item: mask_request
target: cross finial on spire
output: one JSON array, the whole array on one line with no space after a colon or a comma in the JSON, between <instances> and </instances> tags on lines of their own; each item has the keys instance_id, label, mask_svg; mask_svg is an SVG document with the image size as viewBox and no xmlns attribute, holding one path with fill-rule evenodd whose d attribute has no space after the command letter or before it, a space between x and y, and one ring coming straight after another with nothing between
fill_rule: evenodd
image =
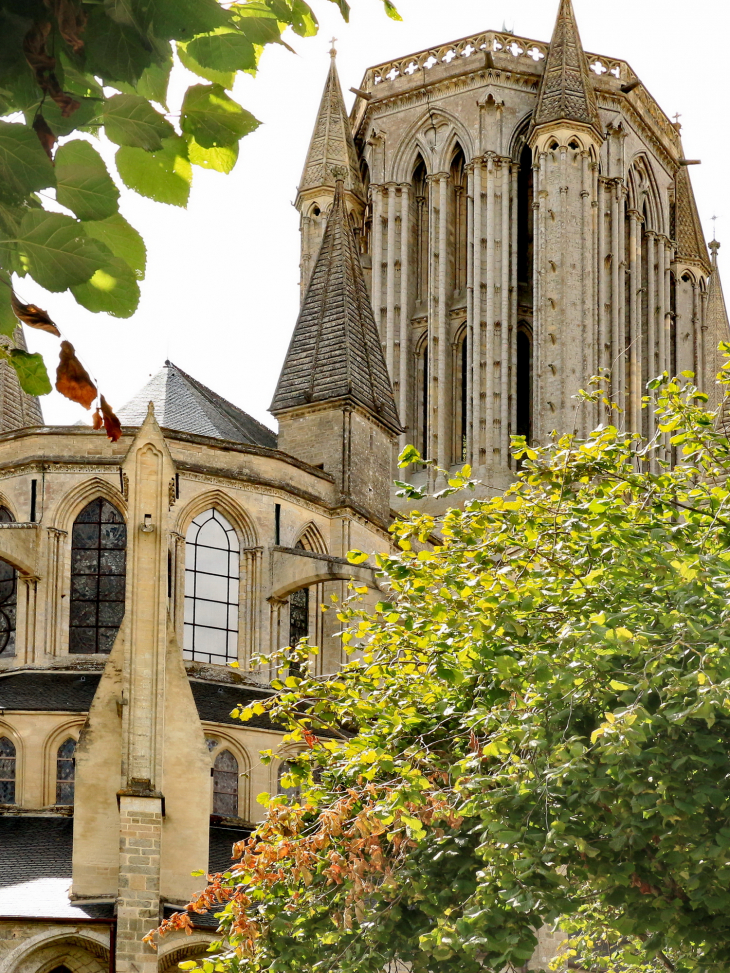
<instances>
[{"instance_id":1,"label":"cross finial on spire","mask_svg":"<svg viewBox=\"0 0 730 973\"><path fill-rule=\"evenodd\" d=\"M337 38L333 36L330 40L331 46L329 54L332 58L336 57L337 53L335 46L336 42L337 42Z\"/></svg>"},{"instance_id":2,"label":"cross finial on spire","mask_svg":"<svg viewBox=\"0 0 730 973\"><path fill-rule=\"evenodd\" d=\"M675 127L680 127L680 123L679 120L682 116L681 113L674 113L676 114L672 117L674 118L674 123Z\"/></svg>"}]
</instances>

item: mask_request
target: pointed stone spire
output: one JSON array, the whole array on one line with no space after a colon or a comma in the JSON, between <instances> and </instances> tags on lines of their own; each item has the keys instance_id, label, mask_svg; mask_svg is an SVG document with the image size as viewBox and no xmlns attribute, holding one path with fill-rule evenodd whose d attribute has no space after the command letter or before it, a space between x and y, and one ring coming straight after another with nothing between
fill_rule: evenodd
<instances>
[{"instance_id":1,"label":"pointed stone spire","mask_svg":"<svg viewBox=\"0 0 730 973\"><path fill-rule=\"evenodd\" d=\"M401 427L379 335L367 292L355 239L345 205L343 178L339 171L334 200L327 223L321 247L294 331L270 410L277 417L284 411L326 403L342 402L362 409L393 434L400 433Z\"/></svg>"},{"instance_id":2,"label":"pointed stone spire","mask_svg":"<svg viewBox=\"0 0 730 973\"><path fill-rule=\"evenodd\" d=\"M33 426L42 426L44 423L39 399L22 391L15 370L4 360L0 365L0 434ZM0 338L0 343L4 347L13 347L27 352L27 347L22 328L19 324L12 339L5 337Z\"/></svg>"},{"instance_id":3,"label":"pointed stone spire","mask_svg":"<svg viewBox=\"0 0 730 973\"><path fill-rule=\"evenodd\" d=\"M675 181L676 204L675 235L677 243L677 260L701 261L708 268L710 263L694 194L689 174L686 166L680 166Z\"/></svg>"},{"instance_id":4,"label":"pointed stone spire","mask_svg":"<svg viewBox=\"0 0 730 973\"><path fill-rule=\"evenodd\" d=\"M364 194L356 150L346 109L335 61L336 53L334 45L330 52L331 62L325 86L299 187L299 194L324 186L335 187L335 179L332 173L332 166L344 169L345 190L362 198Z\"/></svg>"},{"instance_id":5,"label":"pointed stone spire","mask_svg":"<svg viewBox=\"0 0 730 973\"><path fill-rule=\"evenodd\" d=\"M602 129L595 95L585 54L582 45L571 0L560 0L560 6L546 61L537 105L533 118L533 129L560 122L577 123L592 128L601 139Z\"/></svg>"},{"instance_id":6,"label":"pointed stone spire","mask_svg":"<svg viewBox=\"0 0 730 973\"><path fill-rule=\"evenodd\" d=\"M708 290L705 317L705 386L704 390L710 397L709 407L716 407L722 391L716 384L716 377L726 360L725 356L719 349L720 342L730 342L730 324L720 276L717 257L720 244L714 239L710 244L712 267ZM726 432L730 431L730 417L724 414L722 418Z\"/></svg>"}]
</instances>

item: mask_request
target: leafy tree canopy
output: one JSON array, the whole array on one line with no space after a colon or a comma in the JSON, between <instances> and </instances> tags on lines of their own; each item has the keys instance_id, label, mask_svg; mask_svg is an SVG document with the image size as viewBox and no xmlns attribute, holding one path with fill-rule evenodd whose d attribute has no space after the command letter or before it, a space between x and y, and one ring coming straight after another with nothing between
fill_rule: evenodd
<instances>
[{"instance_id":1,"label":"leafy tree canopy","mask_svg":"<svg viewBox=\"0 0 730 973\"><path fill-rule=\"evenodd\" d=\"M341 672L322 680L283 668L268 709L301 748L282 784L301 787L300 797L263 796L269 811L258 831L236 849L241 863L213 880L192 907L219 911L222 939L204 970L298 973L302 970L381 973L399 960L416 973L481 973L520 969L533 955L539 928L558 925L569 938L560 964L610 973L626 970L717 973L730 967L730 490L730 443L692 384L657 379L659 434L651 444L608 424L581 441L567 435L541 449L516 441L522 472L503 496L469 499L440 517L414 512L391 528L397 552L377 557L385 597L371 613L356 603L337 607L353 655ZM466 467L448 489L468 488L470 472ZM190 923L185 913L166 923L161 932ZM676 456L674 469L663 459L669 446ZM419 458L409 446L401 464ZM364 563L366 554L352 551L350 561Z\"/></svg>"},{"instance_id":2,"label":"leafy tree canopy","mask_svg":"<svg viewBox=\"0 0 730 973\"><path fill-rule=\"evenodd\" d=\"M229 173L235 164L241 139L261 123L230 95L238 72L256 74L262 51L270 44L288 45L282 36L289 27L300 38L317 34L317 17L305 0L244 0L232 3L215 0L0 0L0 117L0 202L0 335L12 337L19 318L32 327L54 327L43 310L12 299L11 274L28 277L51 292L71 291L79 305L123 318L133 315L139 300L139 281L144 277L145 251L143 240L118 211L119 192L93 142L102 132L117 146L116 172L127 187L156 201L184 207L188 200L195 166ZM50 392L50 383L40 355L11 354L0 347L0 355L16 368L23 388L32 395ZM171 112L166 93L175 57L202 80L187 89L179 112ZM389 17L400 19L391 0L382 0ZM331 0L348 20L348 0Z\"/></svg>"}]
</instances>

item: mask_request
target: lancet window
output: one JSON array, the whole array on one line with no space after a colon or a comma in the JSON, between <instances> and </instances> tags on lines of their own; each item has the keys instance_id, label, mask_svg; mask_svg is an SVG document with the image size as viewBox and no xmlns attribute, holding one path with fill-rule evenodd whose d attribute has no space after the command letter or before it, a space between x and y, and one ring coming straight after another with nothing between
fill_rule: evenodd
<instances>
[{"instance_id":1,"label":"lancet window","mask_svg":"<svg viewBox=\"0 0 730 973\"><path fill-rule=\"evenodd\" d=\"M414 221L415 283L416 301L426 301L428 294L429 270L429 198L430 190L425 163L420 157L413 173Z\"/></svg>"},{"instance_id":2,"label":"lancet window","mask_svg":"<svg viewBox=\"0 0 730 973\"><path fill-rule=\"evenodd\" d=\"M459 148L456 153L452 163L450 175L453 198L453 282L454 290L457 294L466 288L467 274L467 206L468 194L464 152Z\"/></svg>"},{"instance_id":3,"label":"lancet window","mask_svg":"<svg viewBox=\"0 0 730 973\"><path fill-rule=\"evenodd\" d=\"M238 793L239 771L238 761L232 753L227 749L220 752L215 759L213 771L213 813L225 817L238 817Z\"/></svg>"},{"instance_id":4,"label":"lancet window","mask_svg":"<svg viewBox=\"0 0 730 973\"><path fill-rule=\"evenodd\" d=\"M5 658L15 656L16 617L17 607L17 570L7 562L0 560L0 657ZM10 511L4 506L0 506L0 523L13 523L14 519Z\"/></svg>"},{"instance_id":5,"label":"lancet window","mask_svg":"<svg viewBox=\"0 0 730 973\"><path fill-rule=\"evenodd\" d=\"M84 507L75 520L72 531L69 653L110 653L124 614L126 571L126 552L127 530L122 514L109 502L102 498L97 498Z\"/></svg>"},{"instance_id":6,"label":"lancet window","mask_svg":"<svg viewBox=\"0 0 730 973\"><path fill-rule=\"evenodd\" d=\"M0 737L0 804L14 804L16 799L16 747L8 737Z\"/></svg>"},{"instance_id":7,"label":"lancet window","mask_svg":"<svg viewBox=\"0 0 730 973\"><path fill-rule=\"evenodd\" d=\"M57 752L56 768L56 804L65 805L71 805L74 801L75 771L75 758L76 742L73 738L69 738L60 745Z\"/></svg>"},{"instance_id":8,"label":"lancet window","mask_svg":"<svg viewBox=\"0 0 730 973\"><path fill-rule=\"evenodd\" d=\"M239 592L239 542L234 528L220 512L210 508L195 518L187 530L186 541L184 643L183 658L217 664L224 664L236 660L238 652Z\"/></svg>"},{"instance_id":9,"label":"lancet window","mask_svg":"<svg viewBox=\"0 0 730 973\"><path fill-rule=\"evenodd\" d=\"M524 436L529 443L532 435L532 332L530 326L523 322L519 323L516 336L516 374L515 383L516 405L516 435Z\"/></svg>"}]
</instances>

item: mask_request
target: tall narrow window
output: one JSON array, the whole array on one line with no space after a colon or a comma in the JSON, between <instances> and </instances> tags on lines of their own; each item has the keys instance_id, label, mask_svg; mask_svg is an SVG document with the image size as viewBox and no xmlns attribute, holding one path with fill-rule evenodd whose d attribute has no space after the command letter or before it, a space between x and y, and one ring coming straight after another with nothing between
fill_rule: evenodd
<instances>
[{"instance_id":1,"label":"tall narrow window","mask_svg":"<svg viewBox=\"0 0 730 973\"><path fill-rule=\"evenodd\" d=\"M0 737L0 804L14 804L16 796L16 747L8 737Z\"/></svg>"},{"instance_id":2,"label":"tall narrow window","mask_svg":"<svg viewBox=\"0 0 730 973\"><path fill-rule=\"evenodd\" d=\"M429 457L429 424L428 420L429 400L429 369L428 340L426 339L423 343L420 355L419 368L421 382L418 408L421 453L424 459Z\"/></svg>"},{"instance_id":3,"label":"tall narrow window","mask_svg":"<svg viewBox=\"0 0 730 973\"><path fill-rule=\"evenodd\" d=\"M532 338L530 330L521 323L518 327L516 338L516 435L524 436L529 443L532 436Z\"/></svg>"},{"instance_id":4,"label":"tall narrow window","mask_svg":"<svg viewBox=\"0 0 730 973\"><path fill-rule=\"evenodd\" d=\"M518 179L518 204L517 209L518 231L518 242L517 263L520 304L532 308L533 248L533 185L532 150L526 146L520 156Z\"/></svg>"},{"instance_id":5,"label":"tall narrow window","mask_svg":"<svg viewBox=\"0 0 730 973\"><path fill-rule=\"evenodd\" d=\"M126 571L126 526L121 513L105 499L97 498L89 503L80 513L74 522L72 536L71 588L69 653L110 653L124 614Z\"/></svg>"},{"instance_id":6,"label":"tall narrow window","mask_svg":"<svg viewBox=\"0 0 730 973\"><path fill-rule=\"evenodd\" d=\"M454 254L453 269L454 291L458 293L466 287L467 249L467 181L463 151L459 148L453 160L450 176L454 195L453 204L453 232Z\"/></svg>"},{"instance_id":7,"label":"tall narrow window","mask_svg":"<svg viewBox=\"0 0 730 973\"><path fill-rule=\"evenodd\" d=\"M76 741L72 738L68 738L57 750L56 793L56 804L65 805L74 804L75 758Z\"/></svg>"},{"instance_id":8,"label":"tall narrow window","mask_svg":"<svg viewBox=\"0 0 730 973\"><path fill-rule=\"evenodd\" d=\"M309 633L309 589L305 587L294 592L290 596L289 601L290 611L289 644L292 648L296 647L302 639L308 637Z\"/></svg>"},{"instance_id":9,"label":"tall narrow window","mask_svg":"<svg viewBox=\"0 0 730 973\"><path fill-rule=\"evenodd\" d=\"M416 299L420 301L426 299L428 291L429 267L429 187L425 163L419 158L413 177L413 188L415 204L415 279Z\"/></svg>"},{"instance_id":10,"label":"tall narrow window","mask_svg":"<svg viewBox=\"0 0 730 973\"><path fill-rule=\"evenodd\" d=\"M214 762L213 779L213 813L225 817L238 817L238 782L239 770L238 763L234 755L228 750L224 750L219 753Z\"/></svg>"},{"instance_id":11,"label":"tall narrow window","mask_svg":"<svg viewBox=\"0 0 730 973\"><path fill-rule=\"evenodd\" d=\"M464 463L467 459L467 438L468 432L467 428L468 408L467 400L468 384L468 343L466 333L461 341L460 354L460 408L461 412L460 433L460 461Z\"/></svg>"},{"instance_id":12,"label":"tall narrow window","mask_svg":"<svg viewBox=\"0 0 730 973\"><path fill-rule=\"evenodd\" d=\"M209 509L194 519L186 534L186 576L185 597L184 658L216 664L224 664L237 659L238 650L239 578L239 542L234 528L218 510Z\"/></svg>"},{"instance_id":13,"label":"tall narrow window","mask_svg":"<svg viewBox=\"0 0 730 973\"><path fill-rule=\"evenodd\" d=\"M15 656L16 611L17 607L17 571L12 565L5 561L0 560L0 657L5 658ZM4 506L0 506L0 523L13 523L14 519L9 510Z\"/></svg>"}]
</instances>

